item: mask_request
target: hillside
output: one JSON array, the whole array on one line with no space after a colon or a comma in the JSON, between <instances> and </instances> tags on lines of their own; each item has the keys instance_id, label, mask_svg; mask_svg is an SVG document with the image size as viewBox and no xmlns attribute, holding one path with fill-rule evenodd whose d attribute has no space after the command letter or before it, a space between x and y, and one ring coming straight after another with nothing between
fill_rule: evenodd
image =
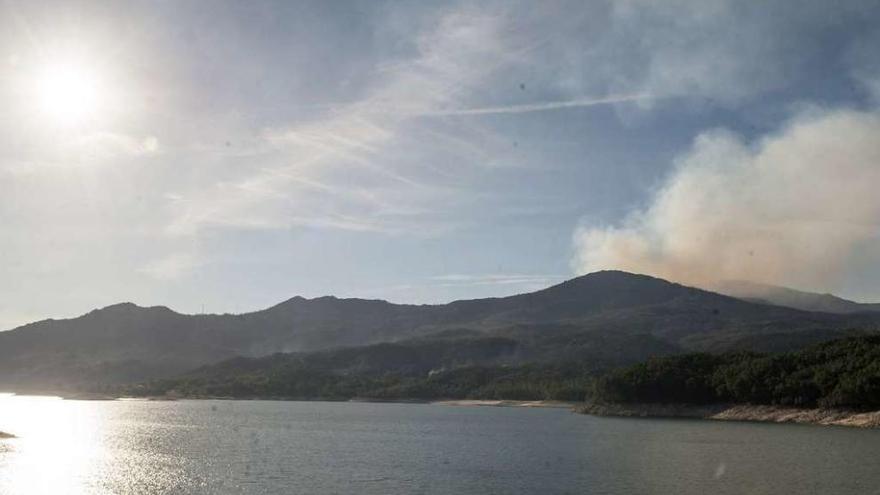
<instances>
[{"instance_id":1,"label":"hillside","mask_svg":"<svg viewBox=\"0 0 880 495\"><path fill-rule=\"evenodd\" d=\"M653 359L614 371L598 379L592 398L598 402L621 403L714 404L747 404L808 407L869 409L876 410L880 405L880 335L841 339L815 345L802 350L771 355L738 352L717 355L705 354L688 354Z\"/></svg>"},{"instance_id":2,"label":"hillside","mask_svg":"<svg viewBox=\"0 0 880 495\"><path fill-rule=\"evenodd\" d=\"M505 360L517 343L503 339L469 338L455 342L431 339L304 354L279 354L257 359L238 358L195 370L182 376L121 389L122 393L139 396L337 399L365 398L380 399L478 399L590 401L603 407L616 404L670 404L689 405L742 404L813 408L817 407L863 409L880 407L880 335L842 338L786 353L766 354L738 351L719 354L696 353L661 356L660 348L637 364L620 368L621 364L637 360L634 354L618 356L585 354L581 361L512 363Z\"/></svg>"},{"instance_id":3,"label":"hillside","mask_svg":"<svg viewBox=\"0 0 880 495\"><path fill-rule=\"evenodd\" d=\"M296 297L261 311L238 315L184 315L163 307L144 308L128 303L111 306L72 319L40 321L0 334L0 389L59 389L134 382L175 375L204 365L239 356L258 357L280 352L303 352L404 341L441 335L455 356L462 338L500 338L514 343L503 358L505 363L596 361L641 359L648 353L669 353L687 350L714 351L742 348L757 350L787 350L847 334L850 330L875 331L880 325L880 314L839 315L809 312L749 302L641 275L609 271L582 276L540 291L508 297L460 301L442 305L400 305L376 300ZM466 359L468 363L480 363L482 358Z\"/></svg>"},{"instance_id":4,"label":"hillside","mask_svg":"<svg viewBox=\"0 0 880 495\"><path fill-rule=\"evenodd\" d=\"M391 399L492 398L581 400L591 381L593 373L654 356L675 353L677 349L649 336L615 336L583 338L567 350L564 343L521 341L510 338L463 332L445 332L440 335L412 339L398 342L304 353L275 354L258 358L235 358L197 369L175 377L132 386L112 387L100 390L116 394L141 396L272 398L333 399L370 398Z\"/></svg>"},{"instance_id":5,"label":"hillside","mask_svg":"<svg viewBox=\"0 0 880 495\"><path fill-rule=\"evenodd\" d=\"M861 303L849 300L830 294L822 294L802 291L784 287L744 281L727 281L719 284L715 289L720 293L734 297L747 300L808 311L845 314L868 312L880 312L880 303Z\"/></svg>"}]
</instances>

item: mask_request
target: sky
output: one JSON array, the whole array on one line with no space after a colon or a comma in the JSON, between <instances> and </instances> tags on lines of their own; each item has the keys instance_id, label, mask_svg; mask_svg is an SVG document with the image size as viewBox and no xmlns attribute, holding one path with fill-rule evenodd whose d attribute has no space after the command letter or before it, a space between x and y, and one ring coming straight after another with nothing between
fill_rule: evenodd
<instances>
[{"instance_id":1,"label":"sky","mask_svg":"<svg viewBox=\"0 0 880 495\"><path fill-rule=\"evenodd\" d=\"M402 303L434 303L531 291L595 269L626 269L705 287L721 280L751 280L880 301L880 4L875 1L666 1L296 2L230 1L54 2L5 0L0 9L0 330L43 318L69 317L122 301L170 307L181 312L237 313L263 308L297 295L379 298Z\"/></svg>"}]
</instances>

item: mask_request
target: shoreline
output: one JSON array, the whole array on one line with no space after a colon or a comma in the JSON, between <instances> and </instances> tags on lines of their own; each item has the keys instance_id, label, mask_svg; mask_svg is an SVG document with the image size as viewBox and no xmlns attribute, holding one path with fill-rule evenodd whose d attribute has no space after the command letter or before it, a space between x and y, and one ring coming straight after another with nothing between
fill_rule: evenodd
<instances>
[{"instance_id":1,"label":"shoreline","mask_svg":"<svg viewBox=\"0 0 880 495\"><path fill-rule=\"evenodd\" d=\"M248 401L257 400L311 402L355 402L433 405L467 407L511 407L568 409L575 413L604 417L685 419L699 419L703 420L801 424L823 426L840 426L862 428L880 428L880 410L874 411L842 409L801 408L778 406L738 404L719 404L697 405L669 403L600 403L547 400L467 399L413 399L401 398L395 399L360 397L346 398L258 397L198 396L164 396L130 397L101 394L68 394L54 397L61 400L138 401L215 400ZM0 430L0 439L17 437ZM28 397L26 393L18 397Z\"/></svg>"},{"instance_id":2,"label":"shoreline","mask_svg":"<svg viewBox=\"0 0 880 495\"><path fill-rule=\"evenodd\" d=\"M576 412L589 415L608 417L696 419L718 421L732 421L803 424L823 426L841 426L863 428L880 428L880 411L862 411L846 409L797 408L780 406L715 404L708 405L664 404L608 404L586 403L575 407Z\"/></svg>"},{"instance_id":3,"label":"shoreline","mask_svg":"<svg viewBox=\"0 0 880 495\"><path fill-rule=\"evenodd\" d=\"M16 436L2 431L0 431L0 439L11 439L16 438Z\"/></svg>"},{"instance_id":4,"label":"shoreline","mask_svg":"<svg viewBox=\"0 0 880 495\"><path fill-rule=\"evenodd\" d=\"M142 400L147 401L178 400L213 400L246 401L261 400L270 401L309 402L335 402L368 403L409 404L434 405L466 407L514 407L537 408L561 408L573 410L583 403L548 400L466 399L436 399L402 398L391 399L385 398L356 397L350 398L319 398L297 397L248 397L200 396L192 397L183 396L174 398L162 397L132 398L121 397L114 400Z\"/></svg>"},{"instance_id":5,"label":"shoreline","mask_svg":"<svg viewBox=\"0 0 880 495\"><path fill-rule=\"evenodd\" d=\"M430 404L449 406L480 407L513 407L536 408L552 408L573 409L582 404L579 403L549 400L535 400L531 401L515 400L489 400L467 399L459 400L443 400L431 401Z\"/></svg>"},{"instance_id":6,"label":"shoreline","mask_svg":"<svg viewBox=\"0 0 880 495\"><path fill-rule=\"evenodd\" d=\"M9 394L16 397L49 397L61 400L74 401L145 401L143 402L190 400L255 401L325 402L382 403L407 404L426 404L448 406L479 407L510 407L575 409L584 403L553 400L521 400L499 399L460 399L378 398L363 397L341 398L287 397L276 397L270 396L258 397L206 396L188 396L184 395L128 397L105 394L76 393L72 394L47 395Z\"/></svg>"}]
</instances>

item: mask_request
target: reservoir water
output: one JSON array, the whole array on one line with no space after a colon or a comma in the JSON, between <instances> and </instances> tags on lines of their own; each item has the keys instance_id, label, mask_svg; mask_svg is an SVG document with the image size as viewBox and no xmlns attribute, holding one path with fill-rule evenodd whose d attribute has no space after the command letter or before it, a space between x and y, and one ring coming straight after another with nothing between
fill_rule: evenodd
<instances>
[{"instance_id":1,"label":"reservoir water","mask_svg":"<svg viewBox=\"0 0 880 495\"><path fill-rule=\"evenodd\" d=\"M0 397L0 430L15 434L19 438L0 440L0 494L390 494L781 494L880 494L880 431L827 427L677 420L599 418L574 414L562 409L467 407L421 404L246 401L66 401L44 398Z\"/></svg>"}]
</instances>

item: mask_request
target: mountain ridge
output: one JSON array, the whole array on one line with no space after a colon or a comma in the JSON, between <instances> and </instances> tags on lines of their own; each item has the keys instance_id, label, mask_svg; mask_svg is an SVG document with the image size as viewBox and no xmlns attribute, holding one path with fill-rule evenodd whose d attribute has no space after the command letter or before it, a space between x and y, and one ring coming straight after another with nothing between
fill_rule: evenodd
<instances>
[{"instance_id":1,"label":"mountain ridge","mask_svg":"<svg viewBox=\"0 0 880 495\"><path fill-rule=\"evenodd\" d=\"M758 304L648 276L618 271L603 271L581 276L537 291L504 297L454 301L446 304L428 305L395 304L382 300L324 296L312 299L296 296L259 311L237 314L182 314L164 306L141 307L131 303L114 304L71 319L39 321L0 334L0 387L39 386L64 387L92 383L119 383L159 378L235 357L259 357L281 352L313 352L336 348L351 348L419 339L435 335L475 334L486 339L507 339L515 342L510 359L517 362L590 359L605 360L615 351L625 360L645 357L652 352L678 350L717 351L738 348L765 350L785 349L837 337L852 329L871 332L880 328L880 315L836 315ZM456 345L453 341L446 350L455 362Z\"/></svg>"},{"instance_id":2,"label":"mountain ridge","mask_svg":"<svg viewBox=\"0 0 880 495\"><path fill-rule=\"evenodd\" d=\"M808 311L844 314L871 312L880 312L880 303L866 303L849 300L830 293L819 293L800 290L787 287L741 280L729 280L716 284L715 290L720 293L734 297L747 300Z\"/></svg>"}]
</instances>

